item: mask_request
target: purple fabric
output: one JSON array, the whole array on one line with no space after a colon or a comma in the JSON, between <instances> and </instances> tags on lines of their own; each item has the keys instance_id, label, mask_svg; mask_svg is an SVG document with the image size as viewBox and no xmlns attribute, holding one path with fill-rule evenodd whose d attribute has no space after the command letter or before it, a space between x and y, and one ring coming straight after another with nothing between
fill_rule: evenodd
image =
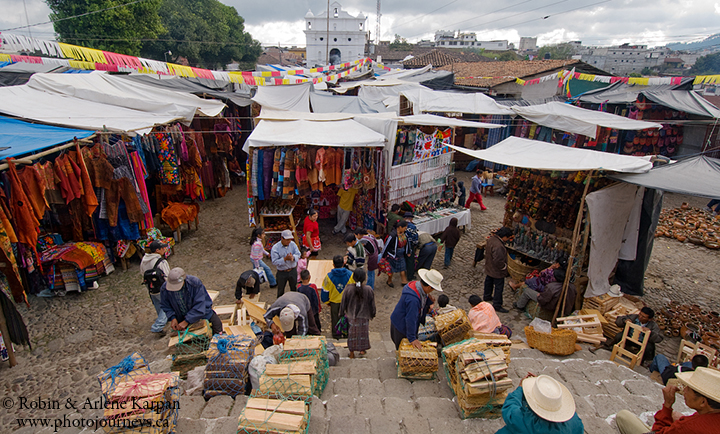
<instances>
[{"instance_id":1,"label":"purple fabric","mask_svg":"<svg viewBox=\"0 0 720 434\"><path fill-rule=\"evenodd\" d=\"M266 198L269 198L270 196L272 184L273 171L274 155L274 148L264 149L263 151L264 153L262 161L263 167L263 175L264 177L262 187Z\"/></svg>"}]
</instances>

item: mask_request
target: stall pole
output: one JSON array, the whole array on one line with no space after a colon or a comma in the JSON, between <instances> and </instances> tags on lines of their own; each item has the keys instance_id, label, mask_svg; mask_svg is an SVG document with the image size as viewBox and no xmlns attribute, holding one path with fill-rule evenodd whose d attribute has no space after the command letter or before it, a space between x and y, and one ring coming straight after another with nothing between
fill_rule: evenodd
<instances>
[{"instance_id":1,"label":"stall pole","mask_svg":"<svg viewBox=\"0 0 720 434\"><path fill-rule=\"evenodd\" d=\"M0 332L2 335L7 351L9 359L9 364L11 368L17 365L17 362L10 337L4 313L0 308Z\"/></svg>"},{"instance_id":2,"label":"stall pole","mask_svg":"<svg viewBox=\"0 0 720 434\"><path fill-rule=\"evenodd\" d=\"M75 141L72 141L63 145L57 146L45 151L35 154L19 158L14 160L15 163L28 164L28 165L33 163L31 162L40 158L63 150L75 146ZM89 144L93 144L91 139L95 136L90 136L89 138L76 140L79 142ZM3 159L3 164L0 164L0 171L8 169L7 159Z\"/></svg>"},{"instance_id":3,"label":"stall pole","mask_svg":"<svg viewBox=\"0 0 720 434\"><path fill-rule=\"evenodd\" d=\"M552 318L552 323L556 325L556 320L561 307L562 305L562 311L564 312L566 294L570 281L572 271L576 257L578 245L578 238L584 212L586 198L594 171L592 169L588 174L585 180L585 186L581 200L575 224L572 240L572 245L570 257L568 259L566 274L559 299Z\"/></svg>"}]
</instances>

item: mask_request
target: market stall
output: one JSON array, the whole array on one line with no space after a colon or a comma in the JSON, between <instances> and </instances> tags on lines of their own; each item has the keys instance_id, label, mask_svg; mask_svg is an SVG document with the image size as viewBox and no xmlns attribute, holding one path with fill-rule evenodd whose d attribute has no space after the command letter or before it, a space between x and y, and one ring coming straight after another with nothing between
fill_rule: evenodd
<instances>
[{"instance_id":1,"label":"market stall","mask_svg":"<svg viewBox=\"0 0 720 434\"><path fill-rule=\"evenodd\" d=\"M561 259L568 259L568 268L563 290L565 292L572 275L576 275L576 284L587 275L589 282L588 295L604 294L610 288L608 264L617 262L622 248L634 252L635 245L628 242L623 247L624 234L638 230L639 220L630 216L643 196L638 188L626 189L606 177L604 172L646 173L652 166L648 159L572 148L512 137L486 150L472 151L454 147L458 151L467 153L477 158L515 168L508 185L509 189L503 225L514 229L515 236L508 266L513 278L523 281L526 274L534 269L541 269ZM604 203L605 207L590 205L586 212L586 202ZM578 287L578 294L583 294L583 289Z\"/></svg>"}]
</instances>

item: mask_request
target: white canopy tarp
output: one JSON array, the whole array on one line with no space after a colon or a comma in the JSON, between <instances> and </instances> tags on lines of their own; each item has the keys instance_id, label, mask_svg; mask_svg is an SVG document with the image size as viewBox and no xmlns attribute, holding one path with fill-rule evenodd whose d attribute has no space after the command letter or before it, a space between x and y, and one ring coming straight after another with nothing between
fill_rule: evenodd
<instances>
[{"instance_id":1,"label":"white canopy tarp","mask_svg":"<svg viewBox=\"0 0 720 434\"><path fill-rule=\"evenodd\" d=\"M147 112L60 95L40 91L23 85L17 86L0 87L0 113L46 123L84 129L102 130L104 126L113 131L132 131L140 133L149 133L153 126L165 124L177 120L189 120L175 114Z\"/></svg>"},{"instance_id":2,"label":"white canopy tarp","mask_svg":"<svg viewBox=\"0 0 720 434\"><path fill-rule=\"evenodd\" d=\"M302 83L304 84L275 86L258 86L257 93L252 99L263 107L279 110L295 111L300 112L310 112L309 96L311 88L311 83Z\"/></svg>"},{"instance_id":3,"label":"white canopy tarp","mask_svg":"<svg viewBox=\"0 0 720 434\"><path fill-rule=\"evenodd\" d=\"M597 170L605 170L623 173L645 173L653 167L648 157L626 156L585 149L572 148L555 144L511 136L486 150L470 150L465 148L449 145L455 150L479 159L510 166L543 170L572 171Z\"/></svg>"},{"instance_id":4,"label":"white canopy tarp","mask_svg":"<svg viewBox=\"0 0 720 434\"><path fill-rule=\"evenodd\" d=\"M539 105L525 106L512 106L512 110L522 117L538 124L560 130L584 135L596 139L597 126L622 130L640 130L652 128L659 129L663 126L658 123L635 120L612 114L583 108L555 101Z\"/></svg>"},{"instance_id":5,"label":"white canopy tarp","mask_svg":"<svg viewBox=\"0 0 720 434\"><path fill-rule=\"evenodd\" d=\"M494 100L486 95L479 93L459 93L438 91L434 91L422 86L417 88L405 90L401 90L399 93L413 103L413 113L418 114L425 112L444 112L461 113L482 114L515 115L514 111L508 107L497 104Z\"/></svg>"},{"instance_id":6,"label":"white canopy tarp","mask_svg":"<svg viewBox=\"0 0 720 434\"><path fill-rule=\"evenodd\" d=\"M492 124L472 121L427 114L416 114L418 115L405 116L399 117L401 123L411 125L442 126L476 128L501 128L505 125L497 124Z\"/></svg>"},{"instance_id":7,"label":"white canopy tarp","mask_svg":"<svg viewBox=\"0 0 720 434\"><path fill-rule=\"evenodd\" d=\"M46 73L34 74L26 85L31 88L51 94L72 97L94 102L150 113L174 116L191 121L196 113L205 116L215 116L221 113L225 106L221 101L210 99L204 99L188 93L178 92L128 80L101 72L95 72L88 74L58 74Z\"/></svg>"},{"instance_id":8,"label":"white canopy tarp","mask_svg":"<svg viewBox=\"0 0 720 434\"><path fill-rule=\"evenodd\" d=\"M246 141L242 151L248 152L250 147L287 146L304 144L308 145L342 147L384 147L386 138L381 134L351 119L332 121L312 121L308 120L278 121L261 120L257 125Z\"/></svg>"}]
</instances>

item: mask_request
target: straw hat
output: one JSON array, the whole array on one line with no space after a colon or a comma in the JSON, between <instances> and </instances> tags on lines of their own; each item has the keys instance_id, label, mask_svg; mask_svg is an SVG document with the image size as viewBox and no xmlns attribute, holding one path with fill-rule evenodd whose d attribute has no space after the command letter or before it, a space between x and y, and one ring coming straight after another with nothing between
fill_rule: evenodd
<instances>
[{"instance_id":1,"label":"straw hat","mask_svg":"<svg viewBox=\"0 0 720 434\"><path fill-rule=\"evenodd\" d=\"M443 292L441 285L443 278L442 274L436 270L432 269L431 270L423 269L418 270L418 274L422 281L423 281L437 291Z\"/></svg>"},{"instance_id":2,"label":"straw hat","mask_svg":"<svg viewBox=\"0 0 720 434\"><path fill-rule=\"evenodd\" d=\"M540 417L551 422L565 422L571 419L575 413L575 405L573 397L567 388L552 377L545 375L526 378L522 383L523 393L526 400L532 411Z\"/></svg>"},{"instance_id":3,"label":"straw hat","mask_svg":"<svg viewBox=\"0 0 720 434\"><path fill-rule=\"evenodd\" d=\"M615 284L616 285L612 285L607 293L608 296L617 298L618 297L622 297L621 287L619 285Z\"/></svg>"},{"instance_id":4,"label":"straw hat","mask_svg":"<svg viewBox=\"0 0 720 434\"><path fill-rule=\"evenodd\" d=\"M720 371L713 369L703 367L699 367L694 371L680 372L676 374L677 379L682 383L706 397L715 401L720 401Z\"/></svg>"}]
</instances>

